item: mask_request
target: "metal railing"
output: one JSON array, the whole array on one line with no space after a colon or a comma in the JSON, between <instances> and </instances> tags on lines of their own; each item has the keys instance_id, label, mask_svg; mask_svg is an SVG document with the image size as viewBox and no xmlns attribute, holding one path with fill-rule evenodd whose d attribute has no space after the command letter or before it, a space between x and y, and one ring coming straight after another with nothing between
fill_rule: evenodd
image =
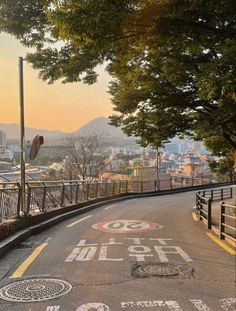
<instances>
[{"instance_id":1,"label":"metal railing","mask_svg":"<svg viewBox=\"0 0 236 311\"><path fill-rule=\"evenodd\" d=\"M21 192L21 188L19 183L10 183L6 182L6 183L0 185L0 222L2 222L6 219L13 216L21 214L20 213L20 208Z\"/></svg>"},{"instance_id":2,"label":"metal railing","mask_svg":"<svg viewBox=\"0 0 236 311\"><path fill-rule=\"evenodd\" d=\"M205 190L201 192L198 192L205 198L209 198L213 201L222 200L230 198L234 197L233 196L233 189L232 187L230 188L225 188L217 189Z\"/></svg>"},{"instance_id":3,"label":"metal railing","mask_svg":"<svg viewBox=\"0 0 236 311\"><path fill-rule=\"evenodd\" d=\"M234 205L226 204L223 202L221 202L220 211L219 230L219 238L221 239L225 239L225 237L229 238L230 239L235 242L236 242L236 206ZM227 228L228 234L226 231Z\"/></svg>"},{"instance_id":4,"label":"metal railing","mask_svg":"<svg viewBox=\"0 0 236 311\"><path fill-rule=\"evenodd\" d=\"M201 221L204 220L207 224L208 229L212 229L213 222L212 215L212 202L216 201L220 201L233 198L233 188L232 187L228 188L214 189L209 190L205 190L201 192L199 191L196 195L196 209ZM219 238L222 239L226 236L235 241L236 223L236 207L232 205L226 204L224 202L220 202L220 208L218 205L219 211ZM234 215L227 214L225 209L233 211ZM231 232L226 234L226 228Z\"/></svg>"},{"instance_id":5,"label":"metal railing","mask_svg":"<svg viewBox=\"0 0 236 311\"><path fill-rule=\"evenodd\" d=\"M212 226L211 217L211 210L212 200L209 198L204 197L204 196L199 193L197 193L196 196L196 205L197 211L201 220L204 219L207 223L208 230L209 228L210 230Z\"/></svg>"},{"instance_id":6,"label":"metal railing","mask_svg":"<svg viewBox=\"0 0 236 311\"><path fill-rule=\"evenodd\" d=\"M207 181L202 178L197 178L178 176L172 176L164 179L156 180L142 180L104 181L81 181L77 180L71 181L67 180L63 181L34 181L26 183L26 205L27 209L26 214L33 214L45 212L57 208L77 204L96 199L109 197L123 194L142 193L172 189L177 189L185 187L191 188L193 186L205 185ZM12 217L21 216L22 213L20 204L21 202L21 186L17 183L11 183L0 183L0 222L2 222L6 219Z\"/></svg>"}]
</instances>

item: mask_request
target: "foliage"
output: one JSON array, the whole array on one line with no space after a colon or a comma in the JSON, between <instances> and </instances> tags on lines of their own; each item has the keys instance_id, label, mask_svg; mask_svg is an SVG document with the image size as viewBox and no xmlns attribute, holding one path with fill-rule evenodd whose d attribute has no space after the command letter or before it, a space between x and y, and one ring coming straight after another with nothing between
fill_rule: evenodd
<instances>
[{"instance_id":1,"label":"foliage","mask_svg":"<svg viewBox=\"0 0 236 311\"><path fill-rule=\"evenodd\" d=\"M234 180L234 174L233 165L234 163L233 158L231 152L224 157L220 159L217 161L213 161L209 163L210 170L214 173L219 176L228 176L229 180L232 181Z\"/></svg>"},{"instance_id":2,"label":"foliage","mask_svg":"<svg viewBox=\"0 0 236 311\"><path fill-rule=\"evenodd\" d=\"M70 135L66 139L64 152L65 156L64 170L64 174L63 178L72 180L75 179L81 179L81 180L98 178L100 173L105 169L106 163L106 154L102 150L103 142L102 137L95 135L87 137L82 137Z\"/></svg>"},{"instance_id":3,"label":"foliage","mask_svg":"<svg viewBox=\"0 0 236 311\"><path fill-rule=\"evenodd\" d=\"M232 150L236 148L236 131L235 127L236 113L236 71L235 62L236 57L235 30L236 2L231 0L144 0L83 0L79 1L73 0L18 0L14 1L0 0L0 30L15 35L24 45L37 48L34 53L28 54L27 58L40 73L41 77L50 83L62 78L64 83L81 81L90 84L97 80L96 66L105 62L113 80L110 85L110 92L116 113L111 118L112 125L121 125L127 134L139 137L142 145L150 144L156 148L176 135L192 134L206 141L217 135L220 141L226 141Z\"/></svg>"}]
</instances>

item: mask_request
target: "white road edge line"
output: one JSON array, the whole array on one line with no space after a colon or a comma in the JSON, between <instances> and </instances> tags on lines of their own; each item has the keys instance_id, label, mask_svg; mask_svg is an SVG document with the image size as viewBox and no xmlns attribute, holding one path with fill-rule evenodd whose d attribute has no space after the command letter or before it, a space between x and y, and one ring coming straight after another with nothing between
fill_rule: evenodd
<instances>
[{"instance_id":1,"label":"white road edge line","mask_svg":"<svg viewBox=\"0 0 236 311\"><path fill-rule=\"evenodd\" d=\"M109 206L103 209L107 210L111 208L116 206L117 205L113 205Z\"/></svg>"},{"instance_id":2,"label":"white road edge line","mask_svg":"<svg viewBox=\"0 0 236 311\"><path fill-rule=\"evenodd\" d=\"M69 228L87 219L93 216L94 215L89 215L87 216L82 218L68 225L67 224L67 228Z\"/></svg>"}]
</instances>

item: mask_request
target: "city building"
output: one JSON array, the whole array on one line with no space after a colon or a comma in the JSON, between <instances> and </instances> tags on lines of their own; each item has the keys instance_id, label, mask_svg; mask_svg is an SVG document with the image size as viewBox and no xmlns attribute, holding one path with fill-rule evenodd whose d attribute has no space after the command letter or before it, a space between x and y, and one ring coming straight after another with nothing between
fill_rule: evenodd
<instances>
[{"instance_id":1,"label":"city building","mask_svg":"<svg viewBox=\"0 0 236 311\"><path fill-rule=\"evenodd\" d=\"M6 133L4 131L0 130L0 146L5 147L6 147L7 141Z\"/></svg>"}]
</instances>

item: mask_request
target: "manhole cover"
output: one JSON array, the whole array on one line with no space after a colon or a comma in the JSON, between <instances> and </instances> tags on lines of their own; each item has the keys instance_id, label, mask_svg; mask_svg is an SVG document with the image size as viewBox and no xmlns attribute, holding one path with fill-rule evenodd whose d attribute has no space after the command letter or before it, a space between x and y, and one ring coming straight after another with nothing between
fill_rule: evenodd
<instances>
[{"instance_id":1,"label":"manhole cover","mask_svg":"<svg viewBox=\"0 0 236 311\"><path fill-rule=\"evenodd\" d=\"M189 278L193 276L194 269L185 264L179 263L150 263L142 264L134 263L132 266L132 275L137 278L155 277L168 278Z\"/></svg>"},{"instance_id":2,"label":"manhole cover","mask_svg":"<svg viewBox=\"0 0 236 311\"><path fill-rule=\"evenodd\" d=\"M72 286L67 282L62 280L45 278L39 279L31 279L23 280L12 283L0 288L0 297L1 299L13 302L34 302L43 301L56 298L66 294L71 290Z\"/></svg>"},{"instance_id":3,"label":"manhole cover","mask_svg":"<svg viewBox=\"0 0 236 311\"><path fill-rule=\"evenodd\" d=\"M150 275L157 276L174 276L179 275L179 271L171 265L169 264L150 264L148 265L140 266L139 269L139 271Z\"/></svg>"}]
</instances>

